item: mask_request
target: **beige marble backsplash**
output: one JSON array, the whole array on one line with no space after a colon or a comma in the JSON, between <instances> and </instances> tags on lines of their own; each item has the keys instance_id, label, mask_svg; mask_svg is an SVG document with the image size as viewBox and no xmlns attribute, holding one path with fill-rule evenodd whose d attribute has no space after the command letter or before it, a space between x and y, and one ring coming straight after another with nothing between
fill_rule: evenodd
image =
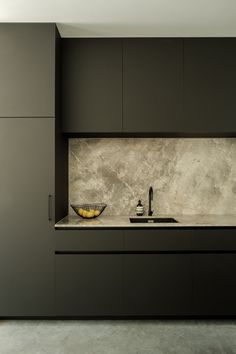
<instances>
[{"instance_id":1,"label":"beige marble backsplash","mask_svg":"<svg viewBox=\"0 0 236 354\"><path fill-rule=\"evenodd\" d=\"M151 185L154 190L153 210L155 214L172 214L176 215L187 214L236 214L236 139L215 138L112 138L96 139L70 139L69 144L69 203L84 202L106 202L108 206L103 215L124 215L135 214L136 203L141 199L147 213L148 197L148 190ZM74 211L70 209L70 215Z\"/></svg>"}]
</instances>

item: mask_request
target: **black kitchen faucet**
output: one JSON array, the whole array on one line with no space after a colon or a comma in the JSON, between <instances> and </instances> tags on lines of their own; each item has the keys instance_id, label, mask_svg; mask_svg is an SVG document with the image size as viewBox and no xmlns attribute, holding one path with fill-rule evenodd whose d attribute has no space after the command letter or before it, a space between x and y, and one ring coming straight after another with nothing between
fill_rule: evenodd
<instances>
[{"instance_id":1,"label":"black kitchen faucet","mask_svg":"<svg viewBox=\"0 0 236 354\"><path fill-rule=\"evenodd\" d=\"M148 216L152 216L153 215L152 206L151 208L151 203L153 200L153 189L151 186L149 189L149 205L148 212Z\"/></svg>"}]
</instances>

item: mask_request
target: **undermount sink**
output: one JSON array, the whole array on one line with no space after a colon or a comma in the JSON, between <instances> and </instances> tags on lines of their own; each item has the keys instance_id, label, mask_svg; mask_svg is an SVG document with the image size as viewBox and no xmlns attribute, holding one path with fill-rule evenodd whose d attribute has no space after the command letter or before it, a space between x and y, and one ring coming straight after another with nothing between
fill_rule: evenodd
<instances>
[{"instance_id":1,"label":"undermount sink","mask_svg":"<svg viewBox=\"0 0 236 354\"><path fill-rule=\"evenodd\" d=\"M179 222L177 220L173 218L163 217L131 217L130 220L131 223L175 223Z\"/></svg>"}]
</instances>

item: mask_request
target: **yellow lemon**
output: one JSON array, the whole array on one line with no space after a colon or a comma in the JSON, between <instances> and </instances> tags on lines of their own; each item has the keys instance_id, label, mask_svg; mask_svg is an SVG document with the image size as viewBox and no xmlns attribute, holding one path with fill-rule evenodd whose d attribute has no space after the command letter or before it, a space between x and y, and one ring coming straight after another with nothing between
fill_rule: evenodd
<instances>
[{"instance_id":1,"label":"yellow lemon","mask_svg":"<svg viewBox=\"0 0 236 354\"><path fill-rule=\"evenodd\" d=\"M85 211L81 208L79 208L78 211L79 215L83 216L83 211Z\"/></svg>"},{"instance_id":2,"label":"yellow lemon","mask_svg":"<svg viewBox=\"0 0 236 354\"><path fill-rule=\"evenodd\" d=\"M95 210L94 213L95 216L99 216L100 215L100 211L99 210Z\"/></svg>"},{"instance_id":3,"label":"yellow lemon","mask_svg":"<svg viewBox=\"0 0 236 354\"><path fill-rule=\"evenodd\" d=\"M85 210L83 210L83 217L87 217L87 213L89 213Z\"/></svg>"},{"instance_id":4,"label":"yellow lemon","mask_svg":"<svg viewBox=\"0 0 236 354\"><path fill-rule=\"evenodd\" d=\"M90 210L90 213L91 217L90 215L91 219L93 216L94 218L95 212L94 210Z\"/></svg>"},{"instance_id":5,"label":"yellow lemon","mask_svg":"<svg viewBox=\"0 0 236 354\"><path fill-rule=\"evenodd\" d=\"M88 211L87 214L87 218L92 218L94 215L95 214L90 211Z\"/></svg>"}]
</instances>

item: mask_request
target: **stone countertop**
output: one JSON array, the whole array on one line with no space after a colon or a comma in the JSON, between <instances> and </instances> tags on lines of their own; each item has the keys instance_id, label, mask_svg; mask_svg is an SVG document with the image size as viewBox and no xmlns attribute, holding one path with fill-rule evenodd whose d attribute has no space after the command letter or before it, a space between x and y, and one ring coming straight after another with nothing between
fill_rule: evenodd
<instances>
[{"instance_id":1,"label":"stone countertop","mask_svg":"<svg viewBox=\"0 0 236 354\"><path fill-rule=\"evenodd\" d=\"M129 218L134 216L109 216L103 215L97 218L93 219L83 219L78 216L74 215L68 215L57 223L55 225L55 229L93 229L106 228L110 229L115 228L131 228L135 229L144 228L164 228L195 227L236 227L236 215L169 215L164 215L152 216L155 217L172 217L176 219L179 223L131 223Z\"/></svg>"}]
</instances>

